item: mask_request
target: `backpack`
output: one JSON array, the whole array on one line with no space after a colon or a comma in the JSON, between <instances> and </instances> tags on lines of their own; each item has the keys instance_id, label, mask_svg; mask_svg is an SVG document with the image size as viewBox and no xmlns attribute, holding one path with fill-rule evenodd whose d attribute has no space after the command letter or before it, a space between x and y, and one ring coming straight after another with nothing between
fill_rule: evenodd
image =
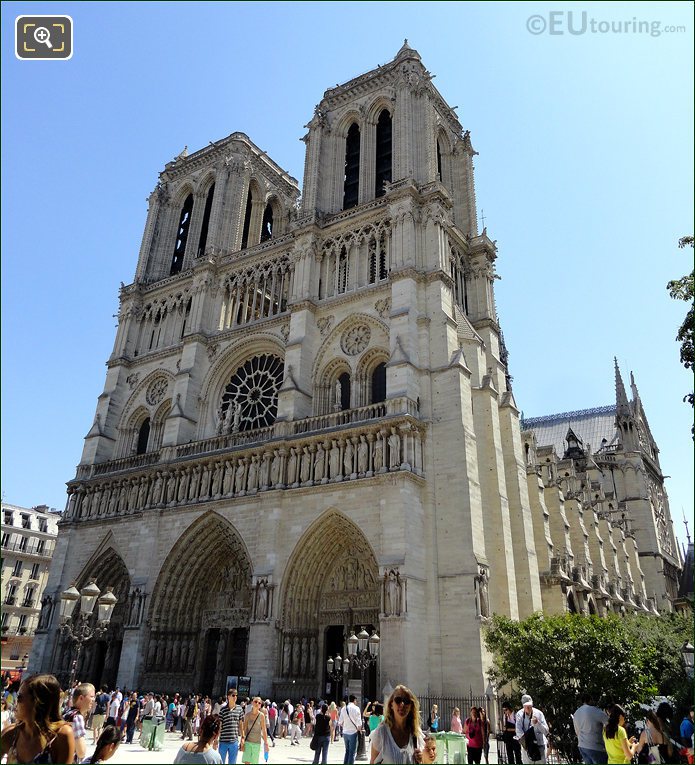
<instances>
[{"instance_id":1,"label":"backpack","mask_svg":"<svg viewBox=\"0 0 695 765\"><path fill-rule=\"evenodd\" d=\"M107 710L107 702L108 696L102 693L97 696L95 709L94 714L99 715L105 715Z\"/></svg>"}]
</instances>

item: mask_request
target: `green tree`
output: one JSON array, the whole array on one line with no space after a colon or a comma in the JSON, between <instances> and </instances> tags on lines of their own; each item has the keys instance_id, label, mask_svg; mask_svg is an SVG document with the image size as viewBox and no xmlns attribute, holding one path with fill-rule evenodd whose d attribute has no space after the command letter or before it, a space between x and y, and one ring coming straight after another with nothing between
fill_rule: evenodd
<instances>
[{"instance_id":1,"label":"green tree","mask_svg":"<svg viewBox=\"0 0 695 765\"><path fill-rule=\"evenodd\" d=\"M509 686L516 705L522 691L530 693L538 707L543 710L552 729L556 746L570 760L576 744L570 716L578 706L582 692L590 692L596 700L608 696L631 708L657 693L654 670L656 651L655 646L636 637L634 631L628 629L624 620L613 616L605 618L567 614L551 616L536 613L523 621L517 622L502 616L495 616L486 631L485 639L487 647L494 655L494 664L489 676L497 687Z\"/></svg>"},{"instance_id":2,"label":"green tree","mask_svg":"<svg viewBox=\"0 0 695 765\"><path fill-rule=\"evenodd\" d=\"M693 302L695 295L695 271L691 272L676 280L669 281L667 285L671 298L685 301L691 303L689 308L675 338L681 343L680 356L681 363L688 369L692 369L695 364L695 347L694 343L695 317ZM684 248L688 246L693 247L694 241L693 236L686 236L679 239L679 247ZM691 391L683 400L695 406L695 394ZM695 425L692 431L695 437Z\"/></svg>"}]
</instances>

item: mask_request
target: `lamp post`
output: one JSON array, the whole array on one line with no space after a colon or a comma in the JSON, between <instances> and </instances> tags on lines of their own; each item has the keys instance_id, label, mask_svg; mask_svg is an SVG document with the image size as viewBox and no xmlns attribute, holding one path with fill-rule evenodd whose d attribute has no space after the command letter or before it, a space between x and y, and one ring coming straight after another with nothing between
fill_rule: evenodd
<instances>
[{"instance_id":1,"label":"lamp post","mask_svg":"<svg viewBox=\"0 0 695 765\"><path fill-rule=\"evenodd\" d=\"M357 636L353 630L347 640L348 654L351 666L355 666L359 669L361 676L361 704L364 699L365 676L366 670L377 661L379 651L380 639L375 630L371 636L363 627ZM356 755L356 760L366 760L365 736L361 735L359 739L358 748Z\"/></svg>"},{"instance_id":2,"label":"lamp post","mask_svg":"<svg viewBox=\"0 0 695 765\"><path fill-rule=\"evenodd\" d=\"M350 666L350 662L348 658L344 659L337 653L334 660L330 655L326 663L326 673L328 678L333 682L337 684L342 682L344 686L346 677L349 673Z\"/></svg>"},{"instance_id":3,"label":"lamp post","mask_svg":"<svg viewBox=\"0 0 695 765\"><path fill-rule=\"evenodd\" d=\"M695 650L692 644L688 641L686 641L681 648L681 653L685 668L686 676L690 679L694 678L695 670Z\"/></svg>"},{"instance_id":4,"label":"lamp post","mask_svg":"<svg viewBox=\"0 0 695 765\"><path fill-rule=\"evenodd\" d=\"M76 655L72 665L69 683L70 688L74 684L77 667L84 644L94 638L100 637L106 633L117 599L109 587L102 595L93 579L79 592L74 585L61 593L60 621L62 633L73 642L76 649ZM78 599L81 604L79 620L76 624L72 618ZM97 618L95 625L90 624L90 618L98 601Z\"/></svg>"}]
</instances>

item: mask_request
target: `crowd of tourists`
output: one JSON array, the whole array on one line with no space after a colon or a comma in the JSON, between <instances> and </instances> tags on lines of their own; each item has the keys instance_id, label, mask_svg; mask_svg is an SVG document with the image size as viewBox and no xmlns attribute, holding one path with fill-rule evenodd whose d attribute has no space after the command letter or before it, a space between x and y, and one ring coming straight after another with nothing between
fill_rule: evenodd
<instances>
[{"instance_id":1,"label":"crowd of tourists","mask_svg":"<svg viewBox=\"0 0 695 765\"><path fill-rule=\"evenodd\" d=\"M445 745L436 735L447 730L465 740L468 763L488 762L492 731L485 709L472 706L464 720L458 707L453 710L450 721L442 721L437 704L433 704L426 717L414 692L399 684L383 704L373 700L360 709L354 695L339 703L303 698L295 703L288 699L280 703L259 697L240 699L236 688L230 688L225 697L213 698L199 694L156 694L94 688L90 683L80 683L64 693L54 676L40 673L4 689L1 754L10 763L101 763L111 759L122 742L133 743L135 735L143 731L146 721L182 739L173 763L258 763L281 740L293 747L308 738L315 763L327 763L329 746L341 739L344 743L344 764L354 763L359 740L365 740L370 763L436 763L438 746ZM597 707L587 694L572 719L582 763L662 763L693 762L693 707L675 731L671 731L673 713L668 703L646 712L643 728L629 736L625 711L621 705L608 702ZM543 713L528 694L522 695L518 711L511 702L504 702L499 727L505 744L498 760L527 765L547 762L551 745L550 727Z\"/></svg>"}]
</instances>

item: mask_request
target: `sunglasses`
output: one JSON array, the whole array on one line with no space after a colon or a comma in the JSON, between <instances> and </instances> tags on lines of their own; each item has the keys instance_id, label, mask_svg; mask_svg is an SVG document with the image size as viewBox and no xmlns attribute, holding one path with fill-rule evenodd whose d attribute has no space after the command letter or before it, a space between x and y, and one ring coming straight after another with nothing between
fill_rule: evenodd
<instances>
[{"instance_id":1,"label":"sunglasses","mask_svg":"<svg viewBox=\"0 0 695 765\"><path fill-rule=\"evenodd\" d=\"M399 705L404 704L402 705L409 706L412 704L412 700L408 697L400 696L398 696L393 699L394 704Z\"/></svg>"}]
</instances>

